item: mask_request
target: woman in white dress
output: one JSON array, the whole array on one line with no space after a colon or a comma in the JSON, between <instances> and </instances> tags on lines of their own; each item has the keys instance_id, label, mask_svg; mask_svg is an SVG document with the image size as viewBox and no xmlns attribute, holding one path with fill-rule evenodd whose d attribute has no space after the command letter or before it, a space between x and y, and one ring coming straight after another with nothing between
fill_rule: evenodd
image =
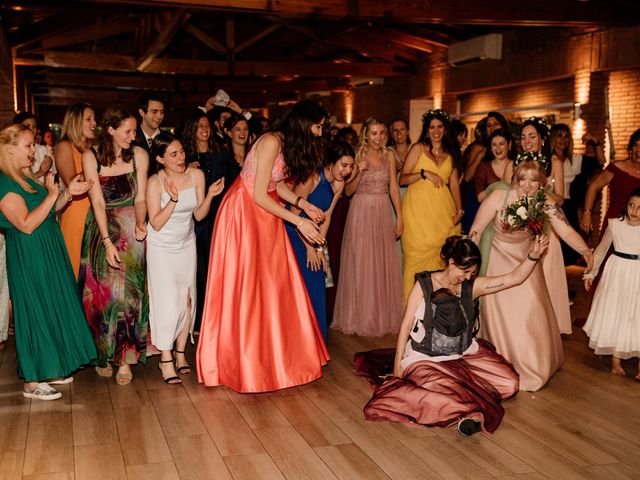
<instances>
[{"instance_id":1,"label":"woman in white dress","mask_svg":"<svg viewBox=\"0 0 640 480\"><path fill-rule=\"evenodd\" d=\"M152 153L161 169L149 179L146 196L149 218L147 245L147 271L150 311L149 317L152 343L161 352L160 367L163 380L170 384L182 383L177 373L186 374L191 371L184 354L196 307L196 249L194 227L194 219L201 220L208 214L213 197L221 193L224 186L223 178L215 182L205 192L205 178L201 170L186 167L184 148L172 135L164 132L155 137L152 147ZM173 349L175 353L175 368L172 353Z\"/></svg>"},{"instance_id":2,"label":"woman in white dress","mask_svg":"<svg viewBox=\"0 0 640 480\"><path fill-rule=\"evenodd\" d=\"M607 259L602 276L595 293L592 305L584 330L590 338L589 347L595 350L595 355L612 355L612 373L616 375L626 375L620 360L640 356L640 302L638 295L640 287L640 189L635 189L631 193L625 210L618 219L610 219L602 240L594 252L594 269L584 276L585 289L589 290L612 244L614 249L612 255ZM640 362L635 379L640 380Z\"/></svg>"}]
</instances>

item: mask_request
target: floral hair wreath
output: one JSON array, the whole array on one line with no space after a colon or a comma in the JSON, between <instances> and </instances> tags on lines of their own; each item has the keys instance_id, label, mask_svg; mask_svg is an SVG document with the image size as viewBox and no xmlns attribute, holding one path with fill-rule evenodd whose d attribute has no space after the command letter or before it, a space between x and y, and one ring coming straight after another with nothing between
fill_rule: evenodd
<instances>
[{"instance_id":1,"label":"floral hair wreath","mask_svg":"<svg viewBox=\"0 0 640 480\"><path fill-rule=\"evenodd\" d=\"M517 167L521 163L525 161L535 161L541 163L544 167L546 173L549 174L550 168L550 164L547 158L544 154L536 152L523 152L518 154L516 159L514 162L514 167Z\"/></svg>"},{"instance_id":2,"label":"floral hair wreath","mask_svg":"<svg viewBox=\"0 0 640 480\"><path fill-rule=\"evenodd\" d=\"M450 121L450 117L449 115L445 110L441 109L432 109L428 111L427 111L422 117L423 122L425 122L429 116L440 117L444 118L446 121Z\"/></svg>"},{"instance_id":3,"label":"floral hair wreath","mask_svg":"<svg viewBox=\"0 0 640 480\"><path fill-rule=\"evenodd\" d=\"M530 117L526 120L532 123L536 123L548 129L548 127L547 123L544 118L535 116L531 116L533 117Z\"/></svg>"}]
</instances>

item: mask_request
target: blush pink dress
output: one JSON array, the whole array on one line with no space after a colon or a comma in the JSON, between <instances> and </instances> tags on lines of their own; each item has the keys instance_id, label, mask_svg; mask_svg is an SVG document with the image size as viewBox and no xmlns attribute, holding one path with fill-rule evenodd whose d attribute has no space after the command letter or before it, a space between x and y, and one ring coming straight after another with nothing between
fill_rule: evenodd
<instances>
[{"instance_id":1,"label":"blush pink dress","mask_svg":"<svg viewBox=\"0 0 640 480\"><path fill-rule=\"evenodd\" d=\"M500 292L483 297L480 302L480 337L486 339L493 344L498 352L511 362L520 376L520 390L536 391L543 387L554 373L560 368L564 361L563 350L560 333L542 267L539 263L526 281L521 284ZM532 239L530 233L523 231L511 232L502 230L501 211L493 219L494 237L491 245L490 258L486 271L486 276L496 276L509 273L525 259L531 247ZM505 191L505 203L509 192Z\"/></svg>"}]
</instances>

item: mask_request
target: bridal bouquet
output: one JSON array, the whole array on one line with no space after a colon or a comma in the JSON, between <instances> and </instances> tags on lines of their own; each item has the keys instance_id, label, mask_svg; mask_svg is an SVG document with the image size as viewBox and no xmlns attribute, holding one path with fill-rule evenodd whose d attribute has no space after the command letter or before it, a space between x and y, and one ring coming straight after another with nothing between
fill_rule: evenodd
<instances>
[{"instance_id":1,"label":"bridal bouquet","mask_svg":"<svg viewBox=\"0 0 640 480\"><path fill-rule=\"evenodd\" d=\"M546 199L544 189L540 189L531 196L524 196L508 206L504 209L502 222L504 230L519 231L526 230L533 236L544 234L547 229L549 218L546 212Z\"/></svg>"}]
</instances>

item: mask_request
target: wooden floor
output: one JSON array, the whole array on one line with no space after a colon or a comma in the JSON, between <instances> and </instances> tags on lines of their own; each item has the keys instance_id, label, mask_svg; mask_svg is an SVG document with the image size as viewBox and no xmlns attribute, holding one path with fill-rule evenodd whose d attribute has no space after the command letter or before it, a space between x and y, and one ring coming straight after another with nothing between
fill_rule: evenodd
<instances>
[{"instance_id":1,"label":"wooden floor","mask_svg":"<svg viewBox=\"0 0 640 480\"><path fill-rule=\"evenodd\" d=\"M134 383L123 388L89 370L78 373L73 384L61 387L64 399L48 403L24 400L15 372L15 353L11 341L0 355L0 479L240 479L420 479L640 479L640 382L611 376L609 359L594 357L586 346L586 336L575 328L573 335L564 338L566 363L543 390L535 393L522 392L505 404L506 416L496 434L461 438L453 428L435 429L363 421L362 408L370 395L368 386L351 372L353 352L393 344L393 337L375 340L332 333L329 348L333 357L322 379L309 385L271 394L239 395L225 388L202 388L191 374L182 386L167 386L160 380L156 357L145 368L136 367ZM584 315L584 295L580 289L574 315ZM575 269L570 275L573 286L579 286ZM630 375L635 365L624 363Z\"/></svg>"}]
</instances>

